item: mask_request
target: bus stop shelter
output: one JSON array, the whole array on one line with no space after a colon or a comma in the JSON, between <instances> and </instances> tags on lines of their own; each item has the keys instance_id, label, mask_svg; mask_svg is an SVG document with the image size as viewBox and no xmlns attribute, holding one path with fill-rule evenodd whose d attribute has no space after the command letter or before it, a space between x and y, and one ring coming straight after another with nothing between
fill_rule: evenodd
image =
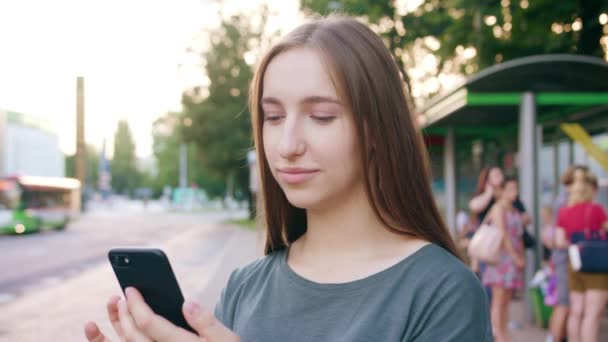
<instances>
[{"instance_id":1,"label":"bus stop shelter","mask_svg":"<svg viewBox=\"0 0 608 342\"><path fill-rule=\"evenodd\" d=\"M418 112L419 119L426 137L441 137L443 152L443 175L445 187L445 217L449 227L454 230L456 225L457 195L456 165L463 160L456 160L455 153L458 144L476 139L512 139L516 150L521 197L533 219L531 233L539 237L538 160L539 144L562 133L565 123L576 123L590 134L608 131L608 63L600 58L578 55L559 54L533 56L513 60L490 67L470 77L460 86L445 94L433 99ZM542 246L539 242L528 268L532 273L540 264ZM582 140L577 143L585 144Z\"/></svg>"}]
</instances>

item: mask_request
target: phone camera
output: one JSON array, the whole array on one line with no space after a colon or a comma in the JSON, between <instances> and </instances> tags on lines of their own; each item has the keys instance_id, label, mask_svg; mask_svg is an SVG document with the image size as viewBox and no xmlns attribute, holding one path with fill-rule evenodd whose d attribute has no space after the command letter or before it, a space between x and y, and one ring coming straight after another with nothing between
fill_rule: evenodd
<instances>
[{"instance_id":1,"label":"phone camera","mask_svg":"<svg viewBox=\"0 0 608 342\"><path fill-rule=\"evenodd\" d=\"M120 255L116 255L112 257L112 261L115 266L122 267L127 267L131 265L132 261L128 256Z\"/></svg>"}]
</instances>

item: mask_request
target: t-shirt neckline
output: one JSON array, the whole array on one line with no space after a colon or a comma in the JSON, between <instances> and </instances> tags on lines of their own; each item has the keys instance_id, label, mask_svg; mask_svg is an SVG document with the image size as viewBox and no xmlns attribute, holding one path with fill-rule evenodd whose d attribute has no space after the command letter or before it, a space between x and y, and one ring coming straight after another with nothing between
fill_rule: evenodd
<instances>
[{"instance_id":1,"label":"t-shirt neckline","mask_svg":"<svg viewBox=\"0 0 608 342\"><path fill-rule=\"evenodd\" d=\"M436 247L433 243L429 243L396 263L384 269L363 278L343 283L319 283L306 278L298 274L288 265L287 260L289 253L289 246L283 250L280 256L280 269L289 279L294 284L310 289L325 292L339 292L355 290L369 286L375 283L380 282L386 277L398 269L412 263L421 258L429 251Z\"/></svg>"}]
</instances>

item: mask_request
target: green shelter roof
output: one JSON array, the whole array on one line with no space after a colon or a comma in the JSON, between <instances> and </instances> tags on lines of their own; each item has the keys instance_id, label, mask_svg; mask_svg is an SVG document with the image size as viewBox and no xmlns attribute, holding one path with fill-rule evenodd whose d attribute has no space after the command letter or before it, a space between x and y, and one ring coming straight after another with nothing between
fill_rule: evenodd
<instances>
[{"instance_id":1,"label":"green shelter roof","mask_svg":"<svg viewBox=\"0 0 608 342\"><path fill-rule=\"evenodd\" d=\"M453 127L460 135L478 136L491 135L511 130L516 131L521 93L535 92L538 109L538 121L547 126L555 126L564 121L577 121L593 128L597 126L600 120L605 130L608 126L608 97L608 63L600 58L580 55L554 54L525 57L492 66L468 78L465 83L449 92L433 99L418 111L422 117L424 130L428 133L440 133L444 127Z\"/></svg>"}]
</instances>

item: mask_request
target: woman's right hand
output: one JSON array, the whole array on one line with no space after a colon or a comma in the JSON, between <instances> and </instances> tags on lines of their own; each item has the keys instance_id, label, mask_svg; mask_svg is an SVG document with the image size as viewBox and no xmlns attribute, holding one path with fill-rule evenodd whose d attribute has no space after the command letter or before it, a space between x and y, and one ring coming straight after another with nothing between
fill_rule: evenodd
<instances>
[{"instance_id":1,"label":"woman's right hand","mask_svg":"<svg viewBox=\"0 0 608 342\"><path fill-rule=\"evenodd\" d=\"M183 307L183 314L188 323L197 334L189 332L182 328L176 326L162 317L155 314L144 301L142 296L137 290L129 288L126 292L127 301L116 296L111 297L107 304L107 312L114 330L121 341L149 342L153 341L164 342L172 341L211 342L239 342L240 338L218 321L210 311L202 309L196 303L185 303ZM110 340L98 327L94 322L88 322L85 326L85 334L88 341L93 342L109 342Z\"/></svg>"},{"instance_id":2,"label":"woman's right hand","mask_svg":"<svg viewBox=\"0 0 608 342\"><path fill-rule=\"evenodd\" d=\"M121 340L125 340L124 336L119 319L118 312L118 304L121 299L119 296L112 296L107 302L106 306L108 317L116 334L118 335ZM96 324L92 322L88 322L85 326L85 334L88 341L93 342L109 342L110 340L101 332Z\"/></svg>"}]
</instances>

